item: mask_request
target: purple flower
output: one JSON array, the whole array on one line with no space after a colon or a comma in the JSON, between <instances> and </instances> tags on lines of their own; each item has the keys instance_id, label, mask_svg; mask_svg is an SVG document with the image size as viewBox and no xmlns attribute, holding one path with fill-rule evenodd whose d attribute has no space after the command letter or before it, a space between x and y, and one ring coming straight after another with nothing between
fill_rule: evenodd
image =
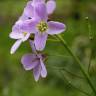
<instances>
[{"instance_id":1,"label":"purple flower","mask_svg":"<svg viewBox=\"0 0 96 96\"><path fill-rule=\"evenodd\" d=\"M45 78L47 75L47 71L43 61L44 59L43 55L41 54L37 54L36 51L35 47L32 41L30 41L31 46L34 53L34 54L29 53L29 54L24 55L21 60L22 63L25 70L33 70L33 74L34 74L35 81L38 81L40 76L43 78Z\"/></svg>"},{"instance_id":2,"label":"purple flower","mask_svg":"<svg viewBox=\"0 0 96 96\"><path fill-rule=\"evenodd\" d=\"M34 28L33 30L30 29L32 25L32 23L28 20L24 21L20 20L16 22L12 29L12 32L10 34L10 38L15 39L17 40L13 46L12 46L10 54L11 52L11 54L15 53L16 49L17 50L21 43L26 41L26 39L27 41L30 36L30 34L34 32ZM27 22L28 24L29 25L26 24ZM31 31L30 32L30 30L31 30Z\"/></svg>"},{"instance_id":3,"label":"purple flower","mask_svg":"<svg viewBox=\"0 0 96 96\"><path fill-rule=\"evenodd\" d=\"M35 29L34 32L35 35L34 40L35 45L37 50L41 51L45 48L46 42L48 35L48 34L51 35L58 34L64 31L65 31L66 28L64 24L62 23L52 21L48 21L48 13L47 8L45 3L37 3L35 6L35 17L37 17L32 20L31 18L30 22L32 23L31 29L30 27L31 30L30 31L34 29ZM50 9L51 11L51 7L50 5ZM26 23L27 25L29 24L27 23Z\"/></svg>"},{"instance_id":4,"label":"purple flower","mask_svg":"<svg viewBox=\"0 0 96 96\"><path fill-rule=\"evenodd\" d=\"M10 34L10 38L15 39L17 40L13 46L12 46L10 54L11 52L11 54L16 53L14 52L18 49L22 42L26 41L31 36L29 35L35 32L34 29L36 28L34 27L37 23L38 22L34 21L34 16L37 20L37 17L35 16L37 16L35 12L35 6L39 3L44 3L45 5L45 0L32 0L34 1L30 1L26 4L28 5L24 8L24 10L23 14L15 24L12 29L12 32ZM47 2L46 7L47 5L48 14L50 14L54 11L55 7L55 1L51 0ZM53 6L51 12L50 9L48 6L51 6L52 5Z\"/></svg>"},{"instance_id":5,"label":"purple flower","mask_svg":"<svg viewBox=\"0 0 96 96\"><path fill-rule=\"evenodd\" d=\"M35 14L35 10L34 9L36 8L33 8L37 5L35 4L41 3L45 3L47 10L48 15L53 13L56 7L56 3L55 0L49 0L46 4L45 1L47 0L33 0L28 2L26 8L25 6L24 11L21 17L20 18L20 19L25 20L29 18L33 18Z\"/></svg>"}]
</instances>

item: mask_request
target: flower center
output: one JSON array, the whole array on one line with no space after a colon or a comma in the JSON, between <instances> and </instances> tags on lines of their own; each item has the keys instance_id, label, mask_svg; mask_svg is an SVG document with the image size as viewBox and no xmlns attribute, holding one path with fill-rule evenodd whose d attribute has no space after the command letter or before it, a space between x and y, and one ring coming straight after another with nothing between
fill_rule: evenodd
<instances>
[{"instance_id":1,"label":"flower center","mask_svg":"<svg viewBox=\"0 0 96 96\"><path fill-rule=\"evenodd\" d=\"M27 32L23 32L24 38L27 34Z\"/></svg>"},{"instance_id":2,"label":"flower center","mask_svg":"<svg viewBox=\"0 0 96 96\"><path fill-rule=\"evenodd\" d=\"M46 32L46 31L48 28L48 26L46 22L42 21L41 22L37 24L37 29L41 32Z\"/></svg>"}]
</instances>

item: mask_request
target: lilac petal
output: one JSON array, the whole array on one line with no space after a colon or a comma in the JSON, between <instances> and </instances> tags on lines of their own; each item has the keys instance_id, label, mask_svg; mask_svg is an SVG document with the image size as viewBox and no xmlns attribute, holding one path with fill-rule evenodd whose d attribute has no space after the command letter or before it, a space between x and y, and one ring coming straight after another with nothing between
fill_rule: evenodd
<instances>
[{"instance_id":1,"label":"lilac petal","mask_svg":"<svg viewBox=\"0 0 96 96\"><path fill-rule=\"evenodd\" d=\"M44 79L47 75L47 71L42 59L40 59L41 67L41 75Z\"/></svg>"},{"instance_id":2,"label":"lilac petal","mask_svg":"<svg viewBox=\"0 0 96 96\"><path fill-rule=\"evenodd\" d=\"M49 21L48 24L49 29L48 29L47 33L51 35L58 34L65 31L66 28L64 24L62 23L51 21Z\"/></svg>"},{"instance_id":3,"label":"lilac petal","mask_svg":"<svg viewBox=\"0 0 96 96\"><path fill-rule=\"evenodd\" d=\"M22 16L19 17L19 20L26 21L24 20L28 20L28 16L24 13L23 12Z\"/></svg>"},{"instance_id":4,"label":"lilac petal","mask_svg":"<svg viewBox=\"0 0 96 96\"><path fill-rule=\"evenodd\" d=\"M39 21L38 20L33 18L33 19L22 21L23 20L18 20L14 26L13 25L12 32L21 33L27 32L30 33L34 33L34 32L36 28L35 27L36 25Z\"/></svg>"},{"instance_id":5,"label":"lilac petal","mask_svg":"<svg viewBox=\"0 0 96 96\"><path fill-rule=\"evenodd\" d=\"M23 31L21 32L25 32L34 33L36 30L36 25L38 22L39 21L35 19L32 19L24 21L20 27L20 29Z\"/></svg>"},{"instance_id":6,"label":"lilac petal","mask_svg":"<svg viewBox=\"0 0 96 96\"><path fill-rule=\"evenodd\" d=\"M23 32L21 30L20 27L23 23L23 21L22 20L18 20L12 28L12 32L21 33Z\"/></svg>"},{"instance_id":7,"label":"lilac petal","mask_svg":"<svg viewBox=\"0 0 96 96\"><path fill-rule=\"evenodd\" d=\"M25 16L30 17L32 18L34 15L34 9L32 5L32 1L29 1L27 4L27 5L24 10L24 12Z\"/></svg>"},{"instance_id":8,"label":"lilac petal","mask_svg":"<svg viewBox=\"0 0 96 96\"><path fill-rule=\"evenodd\" d=\"M48 34L44 33L44 34L38 32L35 34L35 38L34 42L37 50L42 51L45 47Z\"/></svg>"},{"instance_id":9,"label":"lilac petal","mask_svg":"<svg viewBox=\"0 0 96 96\"><path fill-rule=\"evenodd\" d=\"M41 68L40 64L38 65L33 69L33 73L34 75L35 81L38 81L40 76ZM40 62L39 61L39 63L40 63Z\"/></svg>"},{"instance_id":10,"label":"lilac petal","mask_svg":"<svg viewBox=\"0 0 96 96\"><path fill-rule=\"evenodd\" d=\"M11 32L9 35L10 38L15 39L19 39L23 38L23 34L21 33L15 32Z\"/></svg>"},{"instance_id":11,"label":"lilac petal","mask_svg":"<svg viewBox=\"0 0 96 96\"><path fill-rule=\"evenodd\" d=\"M30 70L34 68L38 65L39 61L36 56L35 54L27 54L23 56L21 60L22 63L25 70Z\"/></svg>"},{"instance_id":12,"label":"lilac petal","mask_svg":"<svg viewBox=\"0 0 96 96\"><path fill-rule=\"evenodd\" d=\"M44 3L46 1L44 0L33 0L33 4L35 5L37 3Z\"/></svg>"},{"instance_id":13,"label":"lilac petal","mask_svg":"<svg viewBox=\"0 0 96 96\"><path fill-rule=\"evenodd\" d=\"M28 19L33 17L34 15L34 9L32 5L32 1L29 1L24 9L24 11L22 15L19 19L20 20L24 20L22 21L28 20Z\"/></svg>"},{"instance_id":14,"label":"lilac petal","mask_svg":"<svg viewBox=\"0 0 96 96\"><path fill-rule=\"evenodd\" d=\"M17 40L13 46L12 45L11 52L9 53L14 54L19 47L21 45L22 41L20 38L19 40Z\"/></svg>"},{"instance_id":15,"label":"lilac petal","mask_svg":"<svg viewBox=\"0 0 96 96\"><path fill-rule=\"evenodd\" d=\"M34 53L37 53L36 50L34 42L35 41L29 40L32 50Z\"/></svg>"},{"instance_id":16,"label":"lilac petal","mask_svg":"<svg viewBox=\"0 0 96 96\"><path fill-rule=\"evenodd\" d=\"M43 20L47 20L48 16L47 18L47 11L45 3L39 3L37 4L36 4L35 8L36 14L39 18Z\"/></svg>"},{"instance_id":17,"label":"lilac petal","mask_svg":"<svg viewBox=\"0 0 96 96\"><path fill-rule=\"evenodd\" d=\"M30 33L27 33L26 36L25 35L22 39L23 42L29 39L30 35Z\"/></svg>"},{"instance_id":18,"label":"lilac petal","mask_svg":"<svg viewBox=\"0 0 96 96\"><path fill-rule=\"evenodd\" d=\"M47 7L47 12L48 14L52 14L56 8L56 1L54 0L49 0L46 5Z\"/></svg>"}]
</instances>

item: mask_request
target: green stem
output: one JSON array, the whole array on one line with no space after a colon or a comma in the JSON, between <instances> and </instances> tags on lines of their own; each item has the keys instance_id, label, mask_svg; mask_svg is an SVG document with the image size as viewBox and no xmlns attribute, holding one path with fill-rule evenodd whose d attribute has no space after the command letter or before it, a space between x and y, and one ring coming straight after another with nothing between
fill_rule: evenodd
<instances>
[{"instance_id":1,"label":"green stem","mask_svg":"<svg viewBox=\"0 0 96 96\"><path fill-rule=\"evenodd\" d=\"M61 70L61 73L62 77L65 77L61 79L64 79L64 82L66 79L66 83L69 83L67 84L72 86L71 87L75 89L84 94L88 96L92 96L90 94L86 92L72 84L72 82L68 80L65 76Z\"/></svg>"},{"instance_id":2,"label":"green stem","mask_svg":"<svg viewBox=\"0 0 96 96\"><path fill-rule=\"evenodd\" d=\"M58 57L69 58L70 58L70 56L66 56L59 54L49 54L46 56L53 56L54 58L54 56Z\"/></svg>"},{"instance_id":3,"label":"green stem","mask_svg":"<svg viewBox=\"0 0 96 96\"><path fill-rule=\"evenodd\" d=\"M63 36L57 35L56 35L63 45L67 50L70 54L75 60L80 67L81 70L87 81L90 86L95 94L96 96L96 90L93 85L90 79L89 75L85 70L82 63L80 61L77 57L71 50L69 46L68 46L66 42L62 37Z\"/></svg>"},{"instance_id":4,"label":"green stem","mask_svg":"<svg viewBox=\"0 0 96 96\"><path fill-rule=\"evenodd\" d=\"M88 73L90 76L90 70L92 57L92 49L90 55L89 60L88 69Z\"/></svg>"},{"instance_id":5,"label":"green stem","mask_svg":"<svg viewBox=\"0 0 96 96\"><path fill-rule=\"evenodd\" d=\"M71 72L63 67L53 66L48 66L50 65L46 66L52 68L56 70L60 70L64 71L70 75L75 77L78 78L83 79L85 78L78 75Z\"/></svg>"},{"instance_id":6,"label":"green stem","mask_svg":"<svg viewBox=\"0 0 96 96\"><path fill-rule=\"evenodd\" d=\"M60 42L58 40L50 39L48 39L48 41L56 42Z\"/></svg>"}]
</instances>

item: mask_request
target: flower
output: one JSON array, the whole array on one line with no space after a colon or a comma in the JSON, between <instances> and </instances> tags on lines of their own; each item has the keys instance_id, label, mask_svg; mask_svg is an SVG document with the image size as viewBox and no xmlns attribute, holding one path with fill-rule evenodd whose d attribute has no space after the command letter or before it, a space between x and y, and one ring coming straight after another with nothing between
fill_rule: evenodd
<instances>
[{"instance_id":1,"label":"flower","mask_svg":"<svg viewBox=\"0 0 96 96\"><path fill-rule=\"evenodd\" d=\"M30 41L31 46L34 53L33 54L31 53L27 54L22 57L21 61L25 70L33 70L33 74L34 74L35 81L38 81L40 76L43 78L45 78L47 75L47 71L43 61L44 60L44 56L41 54L36 53L36 51L33 41Z\"/></svg>"},{"instance_id":2,"label":"flower","mask_svg":"<svg viewBox=\"0 0 96 96\"><path fill-rule=\"evenodd\" d=\"M37 3L35 6L35 17L37 18L30 19L30 21L32 24L31 29L30 27L31 31L30 29L31 32L34 28L35 30L34 29L35 38L34 36L34 41L36 48L36 50L41 51L45 48L46 42L48 35L48 34L51 35L58 34L65 31L66 28L64 24L62 23L52 21L48 21L48 13L47 8L45 3ZM27 27L29 23L27 21L26 25L27 23Z\"/></svg>"},{"instance_id":3,"label":"flower","mask_svg":"<svg viewBox=\"0 0 96 96\"><path fill-rule=\"evenodd\" d=\"M26 4L28 5L24 8L24 11L22 15L19 19L15 24L12 29L12 32L10 34L10 38L15 39L17 40L13 46L12 46L10 54L11 52L11 54L16 53L14 52L18 49L22 42L24 42L31 36L29 35L35 32L33 27L31 27L35 25L33 25L35 23L37 22L35 22L32 24L32 23L30 19L32 19L34 21L34 17L36 18L35 11L35 6L39 3L43 3L46 1L44 0L32 0L34 1L30 1ZM48 12L50 14L54 11L55 7L55 1L51 0L49 1L48 1L46 5L48 10ZM48 6L52 6L51 5L53 6L51 11L49 11L50 10ZM29 25L26 25L27 24Z\"/></svg>"},{"instance_id":4,"label":"flower","mask_svg":"<svg viewBox=\"0 0 96 96\"><path fill-rule=\"evenodd\" d=\"M28 2L26 8L25 6L24 11L21 17L20 18L20 19L25 20L29 18L33 18L35 13L34 6L35 8L36 4L41 3L45 3L47 8L47 11L48 15L52 14L54 11L56 7L56 3L55 0L51 0L47 1L47 3L44 2L47 0L33 0Z\"/></svg>"},{"instance_id":5,"label":"flower","mask_svg":"<svg viewBox=\"0 0 96 96\"><path fill-rule=\"evenodd\" d=\"M12 46L10 54L11 52L11 54L15 53L16 49L17 50L21 43L26 41L26 39L27 41L30 36L30 34L34 31L30 31L31 26L33 25L30 26L30 25L29 21L27 19L26 22L29 23L29 25L26 25L24 22L24 21L20 20L16 22L12 29L12 31L9 36L11 37L9 38L16 39L17 40L13 46ZM25 24L25 25L24 26L24 24ZM23 25L23 26L22 27L22 25ZM34 30L34 29L33 28L33 30Z\"/></svg>"}]
</instances>

